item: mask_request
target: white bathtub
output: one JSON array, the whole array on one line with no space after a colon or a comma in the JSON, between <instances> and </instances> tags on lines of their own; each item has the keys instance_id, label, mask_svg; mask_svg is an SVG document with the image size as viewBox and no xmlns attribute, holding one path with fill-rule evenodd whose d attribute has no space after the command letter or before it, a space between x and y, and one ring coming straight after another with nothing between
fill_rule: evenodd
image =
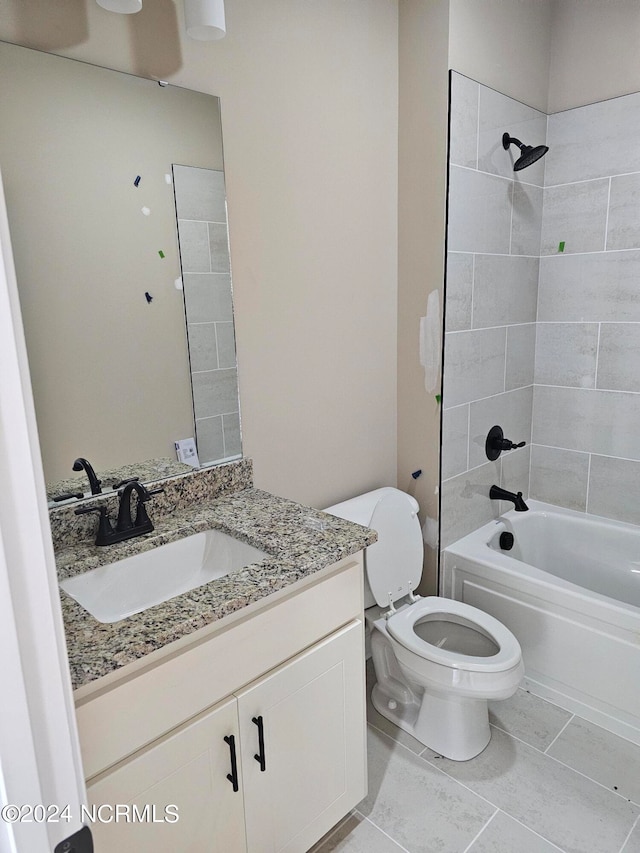
<instances>
[{"instance_id":1,"label":"white bathtub","mask_svg":"<svg viewBox=\"0 0 640 853\"><path fill-rule=\"evenodd\" d=\"M497 617L514 633L523 649L526 688L640 745L640 527L586 515L529 500L530 512L509 512L445 549L442 594L469 603ZM511 532L515 541L511 551L500 549L500 534Z\"/></svg>"}]
</instances>

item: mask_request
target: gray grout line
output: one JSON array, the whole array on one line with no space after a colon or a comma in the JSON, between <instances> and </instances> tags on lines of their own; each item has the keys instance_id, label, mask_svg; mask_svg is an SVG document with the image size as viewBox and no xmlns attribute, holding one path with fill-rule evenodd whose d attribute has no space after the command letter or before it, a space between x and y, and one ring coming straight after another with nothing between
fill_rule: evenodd
<instances>
[{"instance_id":1,"label":"gray grout line","mask_svg":"<svg viewBox=\"0 0 640 853\"><path fill-rule=\"evenodd\" d=\"M324 848L325 844L330 841L330 840L340 829L349 819L352 815L353 811L357 811L357 809L354 809L346 815L330 830L323 836L324 840L321 848L319 848L320 851ZM312 847L316 847L319 842L315 842L317 843Z\"/></svg>"},{"instance_id":2,"label":"gray grout line","mask_svg":"<svg viewBox=\"0 0 640 853\"><path fill-rule=\"evenodd\" d=\"M494 812L483 826L467 846L462 853L467 853L474 844L500 811L500 809L496 807L496 811Z\"/></svg>"},{"instance_id":3,"label":"gray grout line","mask_svg":"<svg viewBox=\"0 0 640 853\"><path fill-rule=\"evenodd\" d=\"M549 754L545 751L550 749L553 744L571 721L569 720L551 744L543 751L513 734L493 724L490 726L499 730L516 741L534 750L542 755L582 777L588 780L599 787L604 789L628 803L640 808L640 803L633 800L618 791L613 790L603 783L589 776L585 773ZM574 714L571 719L578 716Z\"/></svg>"},{"instance_id":4,"label":"gray grout line","mask_svg":"<svg viewBox=\"0 0 640 853\"><path fill-rule=\"evenodd\" d=\"M497 173L484 171L480 169L458 164L452 161L450 165L468 172L471 172L484 175L489 177L508 181L514 184L515 182L511 176L505 176ZM524 181L520 178L517 182L518 185L535 187L539 189L546 189L539 184ZM605 180L603 178L590 179L593 180Z\"/></svg>"},{"instance_id":5,"label":"gray grout line","mask_svg":"<svg viewBox=\"0 0 640 853\"><path fill-rule=\"evenodd\" d=\"M558 252L553 252L546 254L537 255L519 254L508 254L505 252L494 252L463 249L450 249L448 253L455 254L470 254L485 255L495 257L528 258L540 261L557 258L564 258L587 255L610 255L618 253L640 252L640 246L633 246L631 247L602 250L595 249L587 251L578 252L566 251L562 253Z\"/></svg>"},{"instance_id":6,"label":"gray grout line","mask_svg":"<svg viewBox=\"0 0 640 853\"><path fill-rule=\"evenodd\" d=\"M619 853L624 853L624 850L636 827L640 825L640 815L634 823L628 833L620 849Z\"/></svg>"},{"instance_id":7,"label":"gray grout line","mask_svg":"<svg viewBox=\"0 0 640 853\"><path fill-rule=\"evenodd\" d=\"M557 734L544 750L540 750L545 754L547 754L549 749L553 746L560 736L570 724L576 715L572 714L571 716L563 726Z\"/></svg>"},{"instance_id":8,"label":"gray grout line","mask_svg":"<svg viewBox=\"0 0 640 853\"><path fill-rule=\"evenodd\" d=\"M561 853L567 853L564 849L559 847L559 846L546 837L537 832L517 818L512 815L508 815L510 818L529 831L553 847ZM506 812L503 813L507 814Z\"/></svg>"},{"instance_id":9,"label":"gray grout line","mask_svg":"<svg viewBox=\"0 0 640 853\"><path fill-rule=\"evenodd\" d=\"M400 844L397 840L390 835L377 824L373 820L363 813L356 808L355 810L360 816L391 841L401 850L405 853L409 853L405 847Z\"/></svg>"},{"instance_id":10,"label":"gray grout line","mask_svg":"<svg viewBox=\"0 0 640 853\"><path fill-rule=\"evenodd\" d=\"M610 206L611 191L612 179L613 178L609 177L608 187L608 191L606 209L605 225L604 232L604 244L603 251L607 252L608 233Z\"/></svg>"},{"instance_id":11,"label":"gray grout line","mask_svg":"<svg viewBox=\"0 0 640 853\"><path fill-rule=\"evenodd\" d=\"M393 736L384 731L369 721L367 721L367 725L411 754L421 759L435 769L439 770L450 779L475 796L487 803L498 811L502 811L511 818L556 848L564 853L556 844L538 833L523 822L453 776L449 774L445 768L439 766L436 759L430 759L424 754L430 749L426 746L419 754ZM588 780L592 783L636 807L640 809L640 803L635 801L582 772L548 753L548 751L575 718L584 719L575 714L572 714L557 734L544 750L538 748L496 725L492 723L491 727L502 732L515 741L519 742L567 769ZM640 825L640 815L638 815L631 828L619 853L623 853L624 847L636 826ZM490 821L495 817L495 812L487 823L473 841L475 841ZM547 700L541 699L548 704L556 706ZM471 844L462 852L467 853Z\"/></svg>"}]
</instances>

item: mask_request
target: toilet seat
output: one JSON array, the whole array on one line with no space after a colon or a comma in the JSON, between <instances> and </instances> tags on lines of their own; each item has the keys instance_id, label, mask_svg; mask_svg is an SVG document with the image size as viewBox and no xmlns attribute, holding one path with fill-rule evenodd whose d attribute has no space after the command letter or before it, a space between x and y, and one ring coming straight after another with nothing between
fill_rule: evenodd
<instances>
[{"instance_id":1,"label":"toilet seat","mask_svg":"<svg viewBox=\"0 0 640 853\"><path fill-rule=\"evenodd\" d=\"M499 672L518 666L521 660L521 651L517 640L507 627L488 614L462 602L431 596L419 600L413 604L394 613L386 621L386 627L390 636L408 650L422 658L448 667L476 672ZM415 633L414 626L422 617L435 614L444 616L449 615L461 618L472 628L478 629L488 635L499 646L499 651L494 655L486 657L473 656L445 650L423 640Z\"/></svg>"}]
</instances>

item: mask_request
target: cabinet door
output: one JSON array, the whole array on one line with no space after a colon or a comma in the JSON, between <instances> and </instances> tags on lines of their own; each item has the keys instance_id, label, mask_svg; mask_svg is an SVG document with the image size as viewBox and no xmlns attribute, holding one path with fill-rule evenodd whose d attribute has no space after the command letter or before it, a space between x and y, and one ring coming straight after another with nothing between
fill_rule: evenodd
<instances>
[{"instance_id":1,"label":"cabinet door","mask_svg":"<svg viewBox=\"0 0 640 853\"><path fill-rule=\"evenodd\" d=\"M248 853L303 853L366 795L366 780L364 658L362 621L357 620L275 670L237 694L244 785Z\"/></svg>"},{"instance_id":2,"label":"cabinet door","mask_svg":"<svg viewBox=\"0 0 640 853\"><path fill-rule=\"evenodd\" d=\"M115 806L120 805L122 815L117 821L92 823L92 829L96 853L172 853L179 851L190 853L245 853L244 812L238 737L237 702L231 698L208 711L108 771L88 786L89 808L104 805L99 813L104 819L115 816ZM232 773L230 744L223 738L231 736L238 756L237 767L238 780L237 791L226 775ZM177 806L178 821L162 822L168 805ZM134 804L146 820L132 820Z\"/></svg>"}]
</instances>

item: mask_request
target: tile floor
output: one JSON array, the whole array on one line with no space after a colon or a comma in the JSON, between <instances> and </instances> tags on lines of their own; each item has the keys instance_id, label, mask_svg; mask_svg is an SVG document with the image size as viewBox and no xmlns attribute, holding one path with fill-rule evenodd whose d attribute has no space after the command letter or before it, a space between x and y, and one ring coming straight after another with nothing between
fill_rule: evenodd
<instances>
[{"instance_id":1,"label":"tile floor","mask_svg":"<svg viewBox=\"0 0 640 853\"><path fill-rule=\"evenodd\" d=\"M491 704L492 740L476 759L461 763L442 758L379 715L368 701L369 741L369 794L356 810L313 848L313 853L400 853L586 853L640 853L640 747L635 745L521 689L512 699ZM369 667L368 680L370 691L372 679Z\"/></svg>"}]
</instances>

